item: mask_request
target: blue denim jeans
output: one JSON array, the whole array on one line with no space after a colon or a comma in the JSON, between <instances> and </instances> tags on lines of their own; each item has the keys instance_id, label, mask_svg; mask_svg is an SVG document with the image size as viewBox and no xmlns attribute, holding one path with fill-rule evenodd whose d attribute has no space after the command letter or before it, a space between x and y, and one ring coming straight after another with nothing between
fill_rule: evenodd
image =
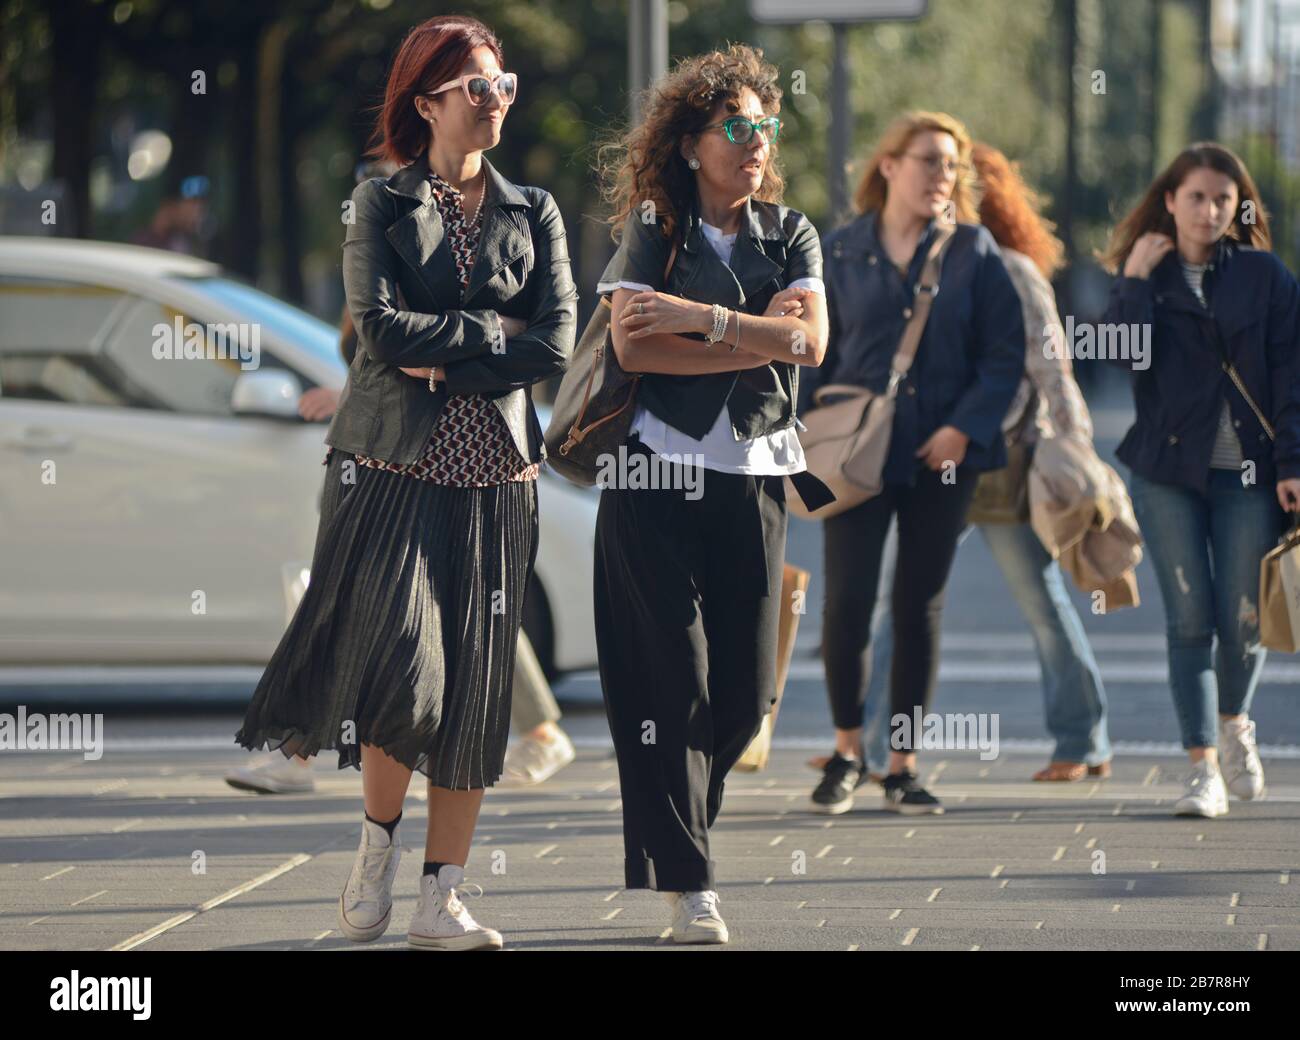
<instances>
[{"instance_id":1,"label":"blue denim jeans","mask_svg":"<svg viewBox=\"0 0 1300 1040\"><path fill-rule=\"evenodd\" d=\"M1184 487L1152 481L1130 470L1130 491L1145 550L1157 575L1166 614L1169 678L1184 748L1217 746L1218 716L1248 712L1267 653L1259 643L1259 567L1261 558L1274 547L1286 520L1271 486L1244 486L1238 470L1211 469L1206 494Z\"/></svg>"},{"instance_id":2,"label":"blue denim jeans","mask_svg":"<svg viewBox=\"0 0 1300 1040\"><path fill-rule=\"evenodd\" d=\"M980 525L980 530L1032 632L1041 671L1047 729L1057 744L1051 759L1093 765L1109 760L1112 753L1107 730L1107 703L1102 679L1081 620L1069 596L1061 570L1027 524L1013 525ZM880 771L888 756L887 683L892 642L887 599L881 597L873 623L873 668L865 705L864 739L867 761L872 771ZM882 581L887 570L892 583L892 562L887 541Z\"/></svg>"}]
</instances>

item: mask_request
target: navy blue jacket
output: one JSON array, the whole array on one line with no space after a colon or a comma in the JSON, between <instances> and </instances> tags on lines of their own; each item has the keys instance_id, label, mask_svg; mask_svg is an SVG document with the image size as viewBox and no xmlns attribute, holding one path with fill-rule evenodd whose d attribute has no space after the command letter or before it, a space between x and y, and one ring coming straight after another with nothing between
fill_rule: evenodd
<instances>
[{"instance_id":1,"label":"navy blue jacket","mask_svg":"<svg viewBox=\"0 0 1300 1040\"><path fill-rule=\"evenodd\" d=\"M1104 324L1150 325L1150 367L1134 371L1130 360L1105 358L1132 370L1136 417L1116 452L1120 460L1147 479L1205 491L1222 402L1227 399L1244 458L1256 463L1255 481L1262 485L1300 476L1300 287L1285 266L1270 252L1243 247L1231 239L1220 240L1201 284L1208 303L1203 307L1186 282L1176 250L1166 255L1147 279L1120 277L1113 282ZM1251 396L1275 429L1276 441L1271 443L1261 423L1222 367L1221 350L1233 362Z\"/></svg>"},{"instance_id":2,"label":"navy blue jacket","mask_svg":"<svg viewBox=\"0 0 1300 1040\"><path fill-rule=\"evenodd\" d=\"M911 484L924 466L914 452L940 426L952 425L970 437L964 463L979 471L1001 468L1008 462L1001 427L1023 374L1026 341L1021 303L992 235L980 225L959 224L943 260L938 291L909 376L900 385L884 480L888 483ZM846 382L883 392L888 383L891 364L913 303L915 290L936 225L933 221L919 242L905 283L877 237L877 215L870 211L822 239L829 322L828 351L821 367L806 371L800 407L811 408L810 393L818 386Z\"/></svg>"}]
</instances>

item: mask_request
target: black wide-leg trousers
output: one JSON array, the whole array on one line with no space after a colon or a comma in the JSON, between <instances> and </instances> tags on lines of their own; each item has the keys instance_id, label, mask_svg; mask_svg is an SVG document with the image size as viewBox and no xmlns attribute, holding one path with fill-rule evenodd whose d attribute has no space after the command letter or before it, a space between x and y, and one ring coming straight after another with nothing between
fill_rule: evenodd
<instances>
[{"instance_id":1,"label":"black wide-leg trousers","mask_svg":"<svg viewBox=\"0 0 1300 1040\"><path fill-rule=\"evenodd\" d=\"M608 487L601 491L595 539L595 623L603 696L618 763L623 809L626 887L678 892L714 889L714 864L709 855L709 831L720 810L726 776L758 731L776 696L776 650L787 520L783 478L691 469L699 481L697 498L682 484L683 466L657 459L658 474L673 486L656 488ZM652 454L635 436L627 442L628 453Z\"/></svg>"}]
</instances>

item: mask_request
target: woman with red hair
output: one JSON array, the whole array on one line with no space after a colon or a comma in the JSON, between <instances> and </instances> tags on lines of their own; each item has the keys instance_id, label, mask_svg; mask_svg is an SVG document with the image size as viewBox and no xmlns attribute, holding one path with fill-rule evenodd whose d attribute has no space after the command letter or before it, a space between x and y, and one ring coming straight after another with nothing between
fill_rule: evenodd
<instances>
[{"instance_id":1,"label":"woman with red hair","mask_svg":"<svg viewBox=\"0 0 1300 1040\"><path fill-rule=\"evenodd\" d=\"M496 143L519 86L492 31L471 17L439 17L412 29L394 60L379 121L377 155L401 164L396 174L368 179L353 191L343 258L346 297L359 341L328 436L327 473L310 584L252 699L238 742L252 749L269 742L284 754L308 757L327 747L363 773L365 813L357 858L338 905L339 928L355 942L378 939L388 927L401 845L397 825L413 770L428 779L428 823L418 909L407 933L411 946L445 949L500 948L502 936L474 921L457 896L485 788L501 778L510 720L510 692L523 599L537 553L537 472L545 450L529 387L563 370L573 347L576 301L561 214L547 191L509 183L483 156Z\"/></svg>"}]
</instances>

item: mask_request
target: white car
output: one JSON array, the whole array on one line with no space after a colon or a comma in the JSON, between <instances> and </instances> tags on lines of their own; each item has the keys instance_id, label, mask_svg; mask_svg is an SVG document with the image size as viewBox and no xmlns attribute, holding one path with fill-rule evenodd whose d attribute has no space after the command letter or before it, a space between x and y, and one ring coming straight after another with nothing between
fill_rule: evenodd
<instances>
[{"instance_id":1,"label":"white car","mask_svg":"<svg viewBox=\"0 0 1300 1040\"><path fill-rule=\"evenodd\" d=\"M346 378L336 328L226 275L213 263L154 249L67 239L0 237L0 665L51 666L86 665L263 665L274 650L309 576L323 476L325 423L307 423L296 414L300 393L316 385L341 390ZM593 534L597 497L544 471L539 485L541 542L524 625L549 673L591 668L596 660L592 611ZM171 331L198 334L187 357Z\"/></svg>"}]
</instances>

